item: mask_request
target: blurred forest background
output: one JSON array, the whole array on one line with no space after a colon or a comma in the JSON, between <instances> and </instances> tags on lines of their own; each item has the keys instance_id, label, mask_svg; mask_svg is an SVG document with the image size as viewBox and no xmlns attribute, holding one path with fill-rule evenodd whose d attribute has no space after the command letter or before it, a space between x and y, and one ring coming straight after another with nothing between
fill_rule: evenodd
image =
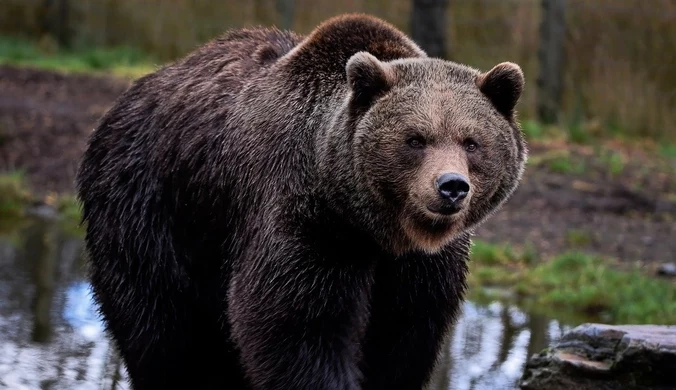
<instances>
[{"instance_id":1,"label":"blurred forest background","mask_svg":"<svg viewBox=\"0 0 676 390\"><path fill-rule=\"evenodd\" d=\"M469 304L485 308L500 302L507 304L495 314L470 306L459 326L454 374L498 383L515 380L524 364L512 362L514 370L507 378L490 364L490 355L497 352L496 363L520 358L545 347L552 324L576 326L582 322L676 324L676 23L676 0L55 0L0 0L0 271L0 349L11 352L0 354L0 388L9 383L49 383L60 388L76 388L76 381L95 383L94 377L114 378L115 364L90 358L91 342L69 332L79 326L91 330L96 323L92 301L86 296L85 255L82 249L81 209L73 194L75 173L87 140L99 119L136 78L180 57L231 28L259 25L276 26L306 34L329 17L348 12L364 12L383 18L409 34L428 54L487 70L502 61L516 62L523 68L528 84L517 108L529 146L529 161L521 184L507 204L476 231L471 255ZM79 322L73 327L60 326L72 317L58 314L71 293L79 296ZM521 309L528 320L522 323L510 319L508 304ZM89 372L73 379L64 367L70 364ZM530 334L526 345L518 344L525 327ZM487 355L489 360L481 372L474 370ZM99 334L96 349L107 341ZM45 340L54 332L52 346ZM483 338L483 348L473 337Z\"/></svg>"},{"instance_id":2,"label":"blurred forest background","mask_svg":"<svg viewBox=\"0 0 676 390\"><path fill-rule=\"evenodd\" d=\"M28 203L55 205L75 225L80 212L73 194L73 177L87 138L101 116L135 78L184 55L229 29L255 25L276 26L306 34L329 17L350 11L377 15L405 31L430 54L486 70L502 61L520 63L528 80L518 111L529 144L530 156L523 182L507 205L478 230L473 251L473 300L490 285L516 290L519 304L552 311L559 316L564 308L574 315L611 322L676 322L676 110L676 0L659 0L323 0L0 0L0 223Z\"/></svg>"},{"instance_id":3,"label":"blurred forest background","mask_svg":"<svg viewBox=\"0 0 676 390\"><path fill-rule=\"evenodd\" d=\"M255 24L274 25L306 33L326 18L342 12L366 12L382 17L409 33L432 54L484 69L504 60L517 62L523 67L529 83L519 110L524 118L538 118L545 123L558 120L579 131L602 131L672 140L676 139L676 74L672 69L676 61L676 3L672 0L548 0L353 0L337 1L315 0L255 0L249 1L169 0L4 0L0 2L0 33L40 39L45 49L82 47L127 46L151 55L159 62L175 59L230 28Z\"/></svg>"}]
</instances>

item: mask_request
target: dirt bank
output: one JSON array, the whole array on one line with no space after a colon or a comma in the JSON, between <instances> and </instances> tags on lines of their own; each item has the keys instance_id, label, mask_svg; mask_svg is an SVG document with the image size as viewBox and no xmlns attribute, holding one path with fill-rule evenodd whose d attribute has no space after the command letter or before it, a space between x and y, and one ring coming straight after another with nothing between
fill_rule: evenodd
<instances>
[{"instance_id":1,"label":"dirt bank","mask_svg":"<svg viewBox=\"0 0 676 390\"><path fill-rule=\"evenodd\" d=\"M98 119L112 103L116 97L127 88L128 82L111 78L86 75L65 74L4 66L0 66L0 170L23 169L32 187L38 191L71 191L77 162L85 146L86 137L93 129Z\"/></svg>"}]
</instances>

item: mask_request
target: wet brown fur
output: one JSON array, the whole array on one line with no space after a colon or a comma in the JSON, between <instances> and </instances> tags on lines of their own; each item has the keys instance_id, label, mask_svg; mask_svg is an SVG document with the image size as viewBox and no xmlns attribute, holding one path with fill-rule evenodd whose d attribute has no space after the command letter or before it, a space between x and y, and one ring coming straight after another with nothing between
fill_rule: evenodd
<instances>
[{"instance_id":1,"label":"wet brown fur","mask_svg":"<svg viewBox=\"0 0 676 390\"><path fill-rule=\"evenodd\" d=\"M428 58L416 44L391 25L367 15L345 15L324 22L307 37L274 29L254 28L231 31L180 60L136 81L101 120L90 139L77 176L78 194L83 205L92 286L106 325L121 353L135 389L165 388L350 389L419 389L428 381L442 342L464 296L471 230L505 202L519 181L527 155L513 109L524 85L520 68L507 62L485 73L451 62ZM442 172L457 172L467 176L472 189L460 213L447 218L425 211L438 200L433 180ZM426 147L413 150L406 141L414 132L425 139ZM464 142L471 137L479 143L477 151L468 153Z\"/></svg>"}]
</instances>

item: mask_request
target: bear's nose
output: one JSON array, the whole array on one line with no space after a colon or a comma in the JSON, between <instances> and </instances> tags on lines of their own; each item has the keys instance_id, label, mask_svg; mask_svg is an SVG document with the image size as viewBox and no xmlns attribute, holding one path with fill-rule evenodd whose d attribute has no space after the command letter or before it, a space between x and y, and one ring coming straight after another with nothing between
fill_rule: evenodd
<instances>
[{"instance_id":1,"label":"bear's nose","mask_svg":"<svg viewBox=\"0 0 676 390\"><path fill-rule=\"evenodd\" d=\"M446 173L437 178L436 182L438 190L442 198L446 199L454 203L461 201L465 198L470 190L470 186L467 180L461 175L454 173Z\"/></svg>"}]
</instances>

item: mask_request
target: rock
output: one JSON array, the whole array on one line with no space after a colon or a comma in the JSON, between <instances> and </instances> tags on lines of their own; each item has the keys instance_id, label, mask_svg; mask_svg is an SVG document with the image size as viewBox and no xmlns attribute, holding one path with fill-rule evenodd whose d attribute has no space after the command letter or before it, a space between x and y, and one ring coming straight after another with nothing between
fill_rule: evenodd
<instances>
[{"instance_id":1,"label":"rock","mask_svg":"<svg viewBox=\"0 0 676 390\"><path fill-rule=\"evenodd\" d=\"M657 274L661 276L675 277L676 275L676 264L674 263L664 263L659 266L659 267L657 271Z\"/></svg>"},{"instance_id":2,"label":"rock","mask_svg":"<svg viewBox=\"0 0 676 390\"><path fill-rule=\"evenodd\" d=\"M563 389L588 390L641 389L676 389L676 326L636 325L625 325L615 326L600 324L583 324L573 329L562 337L559 342L546 350L532 356L527 363L519 383L520 389L545 389L552 390Z\"/></svg>"}]
</instances>

